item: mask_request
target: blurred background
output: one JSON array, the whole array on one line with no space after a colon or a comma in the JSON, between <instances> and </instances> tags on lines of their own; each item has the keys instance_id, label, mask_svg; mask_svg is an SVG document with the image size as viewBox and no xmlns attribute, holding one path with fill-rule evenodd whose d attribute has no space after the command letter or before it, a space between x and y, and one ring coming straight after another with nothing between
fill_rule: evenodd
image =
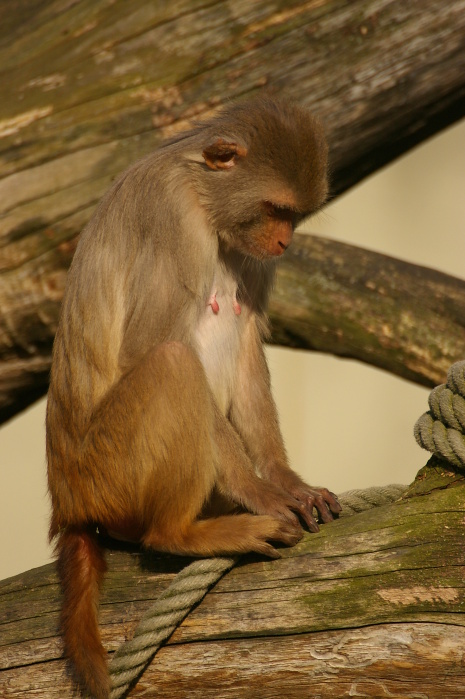
<instances>
[{"instance_id":1,"label":"blurred background","mask_svg":"<svg viewBox=\"0 0 465 699\"><path fill-rule=\"evenodd\" d=\"M412 436L414 422L427 408L428 390L356 362L313 353L272 347L268 349L274 392L292 465L313 485L325 485L337 493L350 489L390 483L410 483L428 458L428 453L418 448ZM327 206L318 217L307 222L304 229L434 268L459 277L465 277L465 122L460 122L406 155ZM2 466L2 487L0 493L0 580L48 562L52 555L47 539L49 505L46 489L45 464L44 399L0 429L0 450Z\"/></svg>"}]
</instances>

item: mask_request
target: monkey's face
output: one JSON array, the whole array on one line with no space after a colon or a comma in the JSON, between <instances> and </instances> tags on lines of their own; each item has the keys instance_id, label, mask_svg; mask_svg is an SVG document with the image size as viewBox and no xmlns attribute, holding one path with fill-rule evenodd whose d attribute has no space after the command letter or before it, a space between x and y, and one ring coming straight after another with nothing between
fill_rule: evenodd
<instances>
[{"instance_id":1,"label":"monkey's face","mask_svg":"<svg viewBox=\"0 0 465 699\"><path fill-rule=\"evenodd\" d=\"M281 256L290 244L295 227L309 212L299 210L295 191L279 177L278 169L257 161L243 146L218 139L202 152L206 166L211 172L207 173L205 193L205 204L211 216L213 227L222 242L246 255L262 260Z\"/></svg>"},{"instance_id":2,"label":"monkey's face","mask_svg":"<svg viewBox=\"0 0 465 699\"><path fill-rule=\"evenodd\" d=\"M280 205L266 200L258 203L256 214L254 218L238 222L233 231L224 231L223 235L226 239L227 244L231 245L246 255L250 255L258 259L263 259L281 256L290 244L294 230L301 217L292 207Z\"/></svg>"},{"instance_id":3,"label":"monkey's face","mask_svg":"<svg viewBox=\"0 0 465 699\"><path fill-rule=\"evenodd\" d=\"M213 228L221 241L245 254L261 259L273 258L282 255L289 245L297 223L317 210L324 202L327 192L327 148L322 128L316 120L304 110L274 101L259 99L256 105L237 106L230 112L227 121L220 117L212 123L205 135L206 143L202 150L203 161L199 179L206 209L210 215Z\"/></svg>"}]
</instances>

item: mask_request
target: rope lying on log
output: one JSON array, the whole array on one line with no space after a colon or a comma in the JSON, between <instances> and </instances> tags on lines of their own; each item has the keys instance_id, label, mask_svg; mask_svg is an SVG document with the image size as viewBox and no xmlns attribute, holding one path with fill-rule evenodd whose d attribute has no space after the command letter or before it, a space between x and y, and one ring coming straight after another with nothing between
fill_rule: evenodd
<instances>
[{"instance_id":1,"label":"rope lying on log","mask_svg":"<svg viewBox=\"0 0 465 699\"><path fill-rule=\"evenodd\" d=\"M194 561L180 572L171 584L160 596L143 617L136 628L132 639L120 646L113 656L110 666L110 673L112 684L111 699L119 699L138 678L152 659L163 642L168 639L176 628L208 591L237 561L240 557L218 557ZM402 485L390 485L381 487L374 487L363 490L352 490L337 497L343 508L343 516L361 512L374 507L390 503L398 499L407 487Z\"/></svg>"},{"instance_id":2,"label":"rope lying on log","mask_svg":"<svg viewBox=\"0 0 465 699\"><path fill-rule=\"evenodd\" d=\"M175 579L148 611L137 626L132 639L121 646L113 656L110 666L110 673L112 684L111 699L119 699L140 676L163 642L168 639L176 628L208 591L237 561L239 557L217 557L217 558L197 560L181 571ZM422 415L415 425L414 434L419 445L458 467L465 467L465 361L454 363L448 372L447 383L439 386L432 390L429 397L430 410ZM341 516L352 515L375 507L393 502L400 498L407 486L394 484L386 486L348 491L338 497L343 509Z\"/></svg>"}]
</instances>

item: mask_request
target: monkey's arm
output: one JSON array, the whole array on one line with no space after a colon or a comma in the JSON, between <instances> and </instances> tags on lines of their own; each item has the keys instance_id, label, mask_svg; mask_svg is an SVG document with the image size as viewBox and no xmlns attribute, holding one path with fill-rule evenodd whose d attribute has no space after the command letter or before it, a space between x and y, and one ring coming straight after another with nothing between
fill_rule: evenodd
<instances>
[{"instance_id":1,"label":"monkey's arm","mask_svg":"<svg viewBox=\"0 0 465 699\"><path fill-rule=\"evenodd\" d=\"M217 486L220 493L228 501L239 505L243 508L255 514L266 514L285 521L300 530L300 525L297 517L293 512L300 512L300 502L288 491L283 490L279 485L261 478L257 474L240 437L228 419L227 419L215 405L215 437L219 458L219 466L217 476Z\"/></svg>"},{"instance_id":2,"label":"monkey's arm","mask_svg":"<svg viewBox=\"0 0 465 699\"><path fill-rule=\"evenodd\" d=\"M245 334L243 350L238 369L238 378L230 415L231 423L241 437L246 450L259 475L277 486L289 494L301 504L300 513L310 529L316 531L318 527L312 513L314 506L318 511L322 520L326 522L332 519L332 513L338 513L341 509L336 497L325 488L311 488L290 468L287 457L279 425L277 410L271 393L269 372L260 336L254 317L252 315Z\"/></svg>"}]
</instances>

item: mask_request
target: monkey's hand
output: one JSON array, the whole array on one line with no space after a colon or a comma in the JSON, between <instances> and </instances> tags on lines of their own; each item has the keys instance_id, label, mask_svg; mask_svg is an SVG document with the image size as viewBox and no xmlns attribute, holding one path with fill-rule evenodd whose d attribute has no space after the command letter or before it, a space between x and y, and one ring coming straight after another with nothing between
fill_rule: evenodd
<instances>
[{"instance_id":1,"label":"monkey's hand","mask_svg":"<svg viewBox=\"0 0 465 699\"><path fill-rule=\"evenodd\" d=\"M272 482L262 479L258 479L259 488L248 487L247 493L242 493L240 499L242 505L248 510L258 515L268 515L282 522L283 526L291 527L297 533L301 536L303 532L300 517L304 520L313 531L319 530L315 522L313 527L309 522L312 509L307 512L306 506L303 501L288 491ZM296 495L301 496L301 492L296 490Z\"/></svg>"},{"instance_id":2,"label":"monkey's hand","mask_svg":"<svg viewBox=\"0 0 465 699\"><path fill-rule=\"evenodd\" d=\"M342 508L335 494L325 488L315 488L307 485L290 467L275 463L267 468L264 477L283 491L293 500L295 504L290 508L298 514L312 532L318 532L319 528L314 514L314 510L318 511L318 516L321 521L326 523L333 520L333 516L341 512Z\"/></svg>"},{"instance_id":3,"label":"monkey's hand","mask_svg":"<svg viewBox=\"0 0 465 699\"><path fill-rule=\"evenodd\" d=\"M341 512L342 508L335 494L325 488L312 488L303 483L301 485L291 488L290 494L299 502L299 508L296 510L312 532L318 532L319 528L314 515L314 509L316 509L321 520L326 523L333 520L333 514L337 514Z\"/></svg>"}]
</instances>

